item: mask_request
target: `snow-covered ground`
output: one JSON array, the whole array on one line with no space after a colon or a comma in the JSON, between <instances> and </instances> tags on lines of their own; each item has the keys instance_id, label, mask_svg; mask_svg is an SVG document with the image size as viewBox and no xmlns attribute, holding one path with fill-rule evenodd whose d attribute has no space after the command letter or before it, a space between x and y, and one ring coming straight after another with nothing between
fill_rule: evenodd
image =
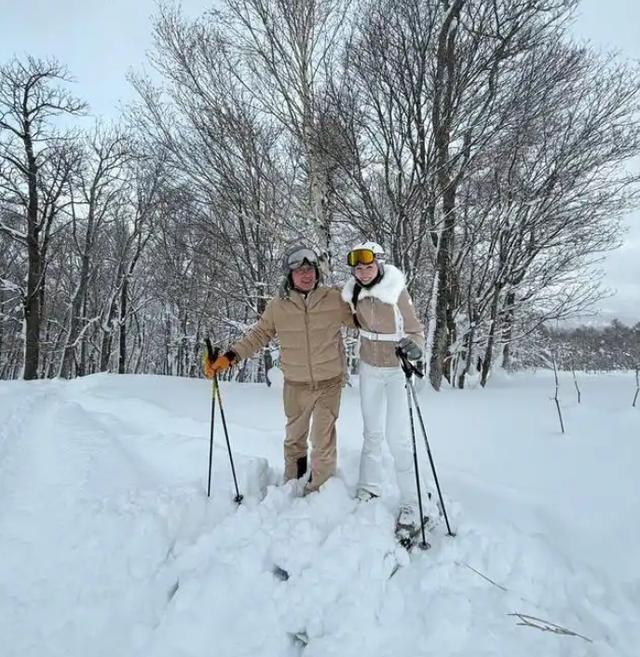
<instances>
[{"instance_id":1,"label":"snow-covered ground","mask_svg":"<svg viewBox=\"0 0 640 657\"><path fill-rule=\"evenodd\" d=\"M198 657L330 657L416 655L471 657L639 657L640 648L640 408L631 408L635 383L631 375L581 376L582 404L578 406L570 377L562 377L561 395L567 432L562 436L552 400L553 384L548 372L495 379L487 390L420 392L434 457L456 538L439 526L430 535L431 549L405 558L392 541L395 493L388 457L388 492L383 500L359 505L352 501L361 441L357 388L345 389L339 427L339 475L316 494L299 499L291 485L279 486L284 420L279 389L247 384L223 384L222 391L244 502L237 510L221 426L216 427L213 498L206 498L210 394L209 382L161 377L100 375L69 382L0 382L0 654L4 657ZM432 482L421 438L421 466L426 483ZM288 571L289 580L274 577L274 564ZM562 634L551 622L575 634Z\"/></svg>"}]
</instances>

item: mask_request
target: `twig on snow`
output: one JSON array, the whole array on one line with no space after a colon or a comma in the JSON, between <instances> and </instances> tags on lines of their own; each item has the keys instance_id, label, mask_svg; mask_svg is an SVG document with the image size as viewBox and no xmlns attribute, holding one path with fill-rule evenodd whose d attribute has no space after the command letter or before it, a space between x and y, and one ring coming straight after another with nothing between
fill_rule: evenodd
<instances>
[{"instance_id":1,"label":"twig on snow","mask_svg":"<svg viewBox=\"0 0 640 657\"><path fill-rule=\"evenodd\" d=\"M575 370L575 368L573 365L572 369L574 384L577 391L577 400L579 405L581 402L581 393L580 389L578 385L578 382Z\"/></svg>"},{"instance_id":2,"label":"twig on snow","mask_svg":"<svg viewBox=\"0 0 640 657\"><path fill-rule=\"evenodd\" d=\"M588 642L593 643L592 639L556 624L539 618L515 612L507 615L518 617L521 622L517 623L517 625L535 628L544 631L562 635L579 637Z\"/></svg>"},{"instance_id":3,"label":"twig on snow","mask_svg":"<svg viewBox=\"0 0 640 657\"><path fill-rule=\"evenodd\" d=\"M555 402L560 422L561 430L564 435L564 431L565 432L563 420L559 402L558 395L559 384L555 354L554 353L552 360L555 379L555 397L553 398Z\"/></svg>"},{"instance_id":4,"label":"twig on snow","mask_svg":"<svg viewBox=\"0 0 640 657\"><path fill-rule=\"evenodd\" d=\"M497 583L488 577L465 562L454 562L458 565L461 565L466 567L477 574L490 583L505 592L509 592L507 588Z\"/></svg>"}]
</instances>

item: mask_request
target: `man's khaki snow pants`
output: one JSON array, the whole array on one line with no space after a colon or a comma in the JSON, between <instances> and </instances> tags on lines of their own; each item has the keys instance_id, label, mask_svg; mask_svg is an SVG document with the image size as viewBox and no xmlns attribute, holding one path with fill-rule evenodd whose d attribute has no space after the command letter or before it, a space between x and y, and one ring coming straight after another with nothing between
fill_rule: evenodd
<instances>
[{"instance_id":1,"label":"man's khaki snow pants","mask_svg":"<svg viewBox=\"0 0 640 657\"><path fill-rule=\"evenodd\" d=\"M287 419L284 447L285 471L285 481L301 477L306 470L307 448L307 438L310 432L311 452L311 479L305 489L305 493L317 490L327 479L335 474L337 457L336 446L336 430L335 426L339 411L343 379L342 376L313 384L285 381L283 392L284 408Z\"/></svg>"}]
</instances>

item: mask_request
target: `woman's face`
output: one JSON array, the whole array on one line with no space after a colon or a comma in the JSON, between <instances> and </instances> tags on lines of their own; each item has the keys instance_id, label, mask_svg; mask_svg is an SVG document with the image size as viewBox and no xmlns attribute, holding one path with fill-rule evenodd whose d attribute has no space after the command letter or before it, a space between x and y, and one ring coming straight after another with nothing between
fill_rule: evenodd
<instances>
[{"instance_id":1,"label":"woman's face","mask_svg":"<svg viewBox=\"0 0 640 657\"><path fill-rule=\"evenodd\" d=\"M378 263L374 262L370 264L360 264L356 265L355 270L355 276L358 281L365 285L369 284L369 283L375 279L378 274L379 269L377 264Z\"/></svg>"}]
</instances>

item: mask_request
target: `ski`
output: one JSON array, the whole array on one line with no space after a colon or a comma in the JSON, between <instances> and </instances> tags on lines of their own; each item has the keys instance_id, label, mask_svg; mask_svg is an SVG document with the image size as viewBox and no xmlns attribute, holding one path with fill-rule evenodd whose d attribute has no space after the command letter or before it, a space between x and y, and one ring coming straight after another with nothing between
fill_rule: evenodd
<instances>
[{"instance_id":1,"label":"ski","mask_svg":"<svg viewBox=\"0 0 640 657\"><path fill-rule=\"evenodd\" d=\"M419 523L415 526L408 527L402 526L397 527L395 533L395 537L398 544L409 552L418 544L421 537L421 526ZM423 519L425 531L430 531L432 528L429 517L425 516ZM431 547L428 541L423 549L427 549Z\"/></svg>"},{"instance_id":2,"label":"ski","mask_svg":"<svg viewBox=\"0 0 640 657\"><path fill-rule=\"evenodd\" d=\"M408 565L410 556L416 547L425 550L430 549L431 546L427 541L423 546L420 541L421 537L421 527L419 523L416 527L412 527L410 531L404 532L399 536L397 531L395 537L398 544L396 551L388 553L387 557L393 557L394 563L388 576L390 580L403 566ZM425 531L431 531L435 525L427 515L424 518Z\"/></svg>"}]
</instances>

